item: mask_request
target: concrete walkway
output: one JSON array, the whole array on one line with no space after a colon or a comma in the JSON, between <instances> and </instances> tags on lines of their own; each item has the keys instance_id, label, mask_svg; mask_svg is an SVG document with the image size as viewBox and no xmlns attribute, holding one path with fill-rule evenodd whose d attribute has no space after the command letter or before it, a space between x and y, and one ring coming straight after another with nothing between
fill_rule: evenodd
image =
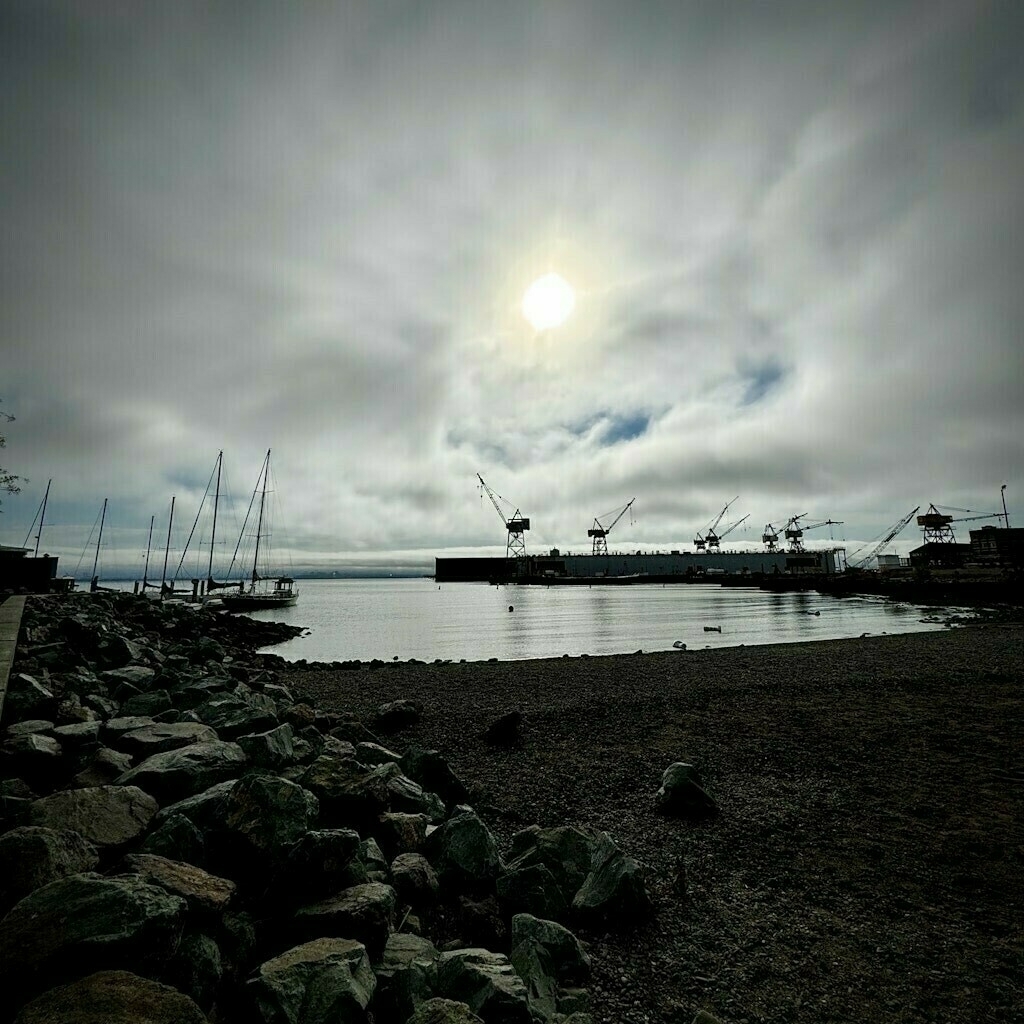
<instances>
[{"instance_id":1,"label":"concrete walkway","mask_svg":"<svg viewBox=\"0 0 1024 1024\"><path fill-rule=\"evenodd\" d=\"M2 714L10 670L14 657L25 600L25 596L13 596L6 599L0 606L0 714Z\"/></svg>"}]
</instances>

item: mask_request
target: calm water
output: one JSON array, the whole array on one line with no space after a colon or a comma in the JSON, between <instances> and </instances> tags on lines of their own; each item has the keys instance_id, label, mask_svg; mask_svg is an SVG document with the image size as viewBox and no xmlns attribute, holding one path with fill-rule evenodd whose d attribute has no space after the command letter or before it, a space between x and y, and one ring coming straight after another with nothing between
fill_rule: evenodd
<instances>
[{"instance_id":1,"label":"calm water","mask_svg":"<svg viewBox=\"0 0 1024 1024\"><path fill-rule=\"evenodd\" d=\"M721 588L715 585L554 587L494 587L483 583L437 584L428 579L388 580L301 580L299 604L291 608L249 613L255 618L283 621L307 627L306 635L265 650L293 660L317 661L391 659L509 660L670 650L677 639L692 649L857 637L863 634L898 633L942 628L940 623L919 621L936 611L874 598L839 599L813 593L772 594L755 589ZM722 632L704 632L704 626L719 626Z\"/></svg>"}]
</instances>

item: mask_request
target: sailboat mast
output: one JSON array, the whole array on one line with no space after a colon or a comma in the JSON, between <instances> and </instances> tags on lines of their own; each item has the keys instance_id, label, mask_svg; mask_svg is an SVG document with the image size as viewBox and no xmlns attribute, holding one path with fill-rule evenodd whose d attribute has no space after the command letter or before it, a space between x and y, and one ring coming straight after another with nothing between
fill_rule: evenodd
<instances>
[{"instance_id":1,"label":"sailboat mast","mask_svg":"<svg viewBox=\"0 0 1024 1024\"><path fill-rule=\"evenodd\" d=\"M219 496L223 451L221 450L218 455L217 466L217 477L211 534L210 553L208 571L207 588L209 590L214 581L212 575L212 566L214 554L214 547L216 528L217 513L219 501Z\"/></svg>"},{"instance_id":2,"label":"sailboat mast","mask_svg":"<svg viewBox=\"0 0 1024 1024\"><path fill-rule=\"evenodd\" d=\"M105 515L107 508L108 499L105 497L102 509L101 518L92 574L92 580L94 584L97 579L97 570L100 547L105 519Z\"/></svg>"},{"instance_id":3,"label":"sailboat mast","mask_svg":"<svg viewBox=\"0 0 1024 1024\"><path fill-rule=\"evenodd\" d=\"M150 557L152 537L155 519L155 515L152 515L147 544L147 549L142 586L144 591L148 583L148 570Z\"/></svg>"},{"instance_id":4,"label":"sailboat mast","mask_svg":"<svg viewBox=\"0 0 1024 1024\"><path fill-rule=\"evenodd\" d=\"M172 496L170 510L167 535L167 540L165 550L165 557L163 567L161 585L161 595L166 585L166 576L173 519L174 506L175 502L175 496Z\"/></svg>"},{"instance_id":5,"label":"sailboat mast","mask_svg":"<svg viewBox=\"0 0 1024 1024\"><path fill-rule=\"evenodd\" d=\"M52 477L48 482L42 505L38 532L36 536L36 543L34 553L34 557L38 557L41 534L44 522L47 503L50 486L52 482Z\"/></svg>"},{"instance_id":6,"label":"sailboat mast","mask_svg":"<svg viewBox=\"0 0 1024 1024\"><path fill-rule=\"evenodd\" d=\"M259 579L257 567L258 565L258 556L264 508L271 450L269 448L264 462L263 477L263 484L261 494L261 498L256 537L255 551L253 563L252 580L253 585Z\"/></svg>"}]
</instances>

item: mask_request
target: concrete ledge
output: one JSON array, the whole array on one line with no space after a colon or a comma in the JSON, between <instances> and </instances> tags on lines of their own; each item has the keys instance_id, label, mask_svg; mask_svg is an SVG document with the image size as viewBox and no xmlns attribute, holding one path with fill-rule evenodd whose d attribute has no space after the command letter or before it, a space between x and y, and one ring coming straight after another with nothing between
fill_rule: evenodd
<instances>
[{"instance_id":1,"label":"concrete ledge","mask_svg":"<svg viewBox=\"0 0 1024 1024\"><path fill-rule=\"evenodd\" d=\"M10 670L13 662L25 600L25 596L13 596L6 599L0 606L0 716L2 713Z\"/></svg>"}]
</instances>

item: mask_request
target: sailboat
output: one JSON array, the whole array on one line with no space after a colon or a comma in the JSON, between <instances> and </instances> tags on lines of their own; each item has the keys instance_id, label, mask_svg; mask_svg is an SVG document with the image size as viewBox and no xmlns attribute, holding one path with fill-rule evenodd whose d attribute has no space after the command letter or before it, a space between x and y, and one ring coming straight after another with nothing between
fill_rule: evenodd
<instances>
[{"instance_id":1,"label":"sailboat","mask_svg":"<svg viewBox=\"0 0 1024 1024\"><path fill-rule=\"evenodd\" d=\"M296 604L298 597L293 578L286 576L264 577L259 574L260 545L263 534L267 490L270 468L271 449L268 449L250 506L250 514L257 490L260 495L259 513L256 530L252 572L248 588L242 581L237 593L225 591L220 597L224 608L230 611L245 611L286 607ZM241 546L245 531L245 524L235 551ZM246 523L250 519L247 512Z\"/></svg>"}]
</instances>

